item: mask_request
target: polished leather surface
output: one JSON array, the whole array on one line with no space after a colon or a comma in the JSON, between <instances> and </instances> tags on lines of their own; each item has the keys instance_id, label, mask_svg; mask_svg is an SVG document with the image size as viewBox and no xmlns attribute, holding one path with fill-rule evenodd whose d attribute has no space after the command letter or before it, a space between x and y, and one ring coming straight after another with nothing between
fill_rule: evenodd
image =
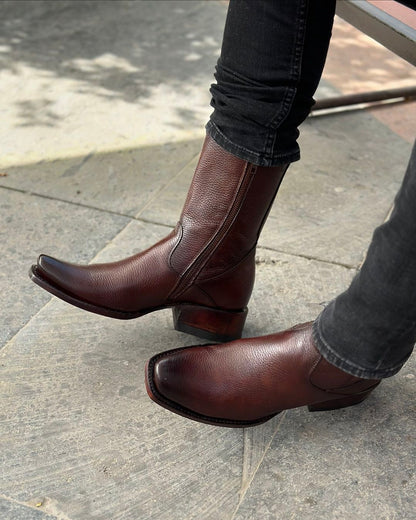
<instances>
[{"instance_id":1,"label":"polished leather surface","mask_svg":"<svg viewBox=\"0 0 416 520\"><path fill-rule=\"evenodd\" d=\"M147 369L147 387L150 397L163 406L184 416L204 422L232 426L240 423L260 422L284 410L310 404L337 401L343 406L357 403L378 384L378 380L364 380L348 374L328 363L316 349L313 343L311 322L283 332L257 338L237 340L226 344L221 344L189 347L161 353L150 360Z\"/></svg>"},{"instance_id":2,"label":"polished leather surface","mask_svg":"<svg viewBox=\"0 0 416 520\"><path fill-rule=\"evenodd\" d=\"M124 312L146 312L183 302L230 310L244 310L250 297L253 285L255 268L254 253L259 233L287 166L271 168L258 167L237 158L225 151L208 136L205 140L198 165L179 221L176 227L169 235L147 250L117 262L84 266L71 264L42 254L32 272L35 281L58 296L71 295L66 300L77 305L77 301L92 303L90 310L108 309Z\"/></svg>"}]
</instances>

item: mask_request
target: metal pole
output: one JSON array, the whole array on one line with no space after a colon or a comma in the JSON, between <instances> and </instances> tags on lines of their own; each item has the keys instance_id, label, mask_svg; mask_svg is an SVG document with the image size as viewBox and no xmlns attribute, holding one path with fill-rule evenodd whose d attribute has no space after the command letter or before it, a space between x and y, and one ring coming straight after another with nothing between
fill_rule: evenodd
<instances>
[{"instance_id":1,"label":"metal pole","mask_svg":"<svg viewBox=\"0 0 416 520\"><path fill-rule=\"evenodd\" d=\"M321 110L346 106L356 105L370 103L374 103L394 99L405 101L408 101L416 99L416 87L402 87L404 88L390 89L379 91L368 92L344 95L318 100L312 109L312 113Z\"/></svg>"}]
</instances>

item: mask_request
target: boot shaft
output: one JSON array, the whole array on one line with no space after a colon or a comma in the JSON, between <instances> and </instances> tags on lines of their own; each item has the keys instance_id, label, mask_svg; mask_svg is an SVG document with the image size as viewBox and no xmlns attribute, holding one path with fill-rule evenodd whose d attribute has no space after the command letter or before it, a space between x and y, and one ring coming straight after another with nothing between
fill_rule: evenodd
<instances>
[{"instance_id":1,"label":"boot shaft","mask_svg":"<svg viewBox=\"0 0 416 520\"><path fill-rule=\"evenodd\" d=\"M273 167L260 167L238 158L221 148L210 136L206 137L200 157L178 225L177 231L180 236L178 243L170 258L172 267L178 272L193 271L192 278L200 274L203 280L217 275L232 267L244 259L256 245L259 235L288 165Z\"/></svg>"}]
</instances>

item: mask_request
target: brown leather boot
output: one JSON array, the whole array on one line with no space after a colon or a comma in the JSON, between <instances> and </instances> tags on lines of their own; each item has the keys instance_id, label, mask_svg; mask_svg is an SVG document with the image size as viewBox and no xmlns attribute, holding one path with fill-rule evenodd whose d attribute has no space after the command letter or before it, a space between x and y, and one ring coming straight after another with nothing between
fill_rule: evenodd
<instances>
[{"instance_id":1,"label":"brown leather boot","mask_svg":"<svg viewBox=\"0 0 416 520\"><path fill-rule=\"evenodd\" d=\"M239 340L226 344L196 346L168 351L152 357L146 367L146 387L150 398L163 407L190 419L210 424L231 427L244 427L263 423L283 410L307 405L310 411L330 410L354 405L362 402L381 381L362 379L348 374L327 362L314 346L312 338L312 323L307 323L283 332L258 338Z\"/></svg>"},{"instance_id":2,"label":"brown leather boot","mask_svg":"<svg viewBox=\"0 0 416 520\"><path fill-rule=\"evenodd\" d=\"M44 255L39 256L37 265L32 267L30 274L33 281L51 293L72 304L89 311L119 319L131 319L159 309L173 306L174 324L176 329L203 337L213 341L224 341L240 338L247 313L247 304L253 288L255 269L255 248L261 230L288 165L273 167L260 167L231 155L208 136L204 143L201 154L180 219L175 229L164 239L145 251L118 262L83 266L66 263Z\"/></svg>"}]
</instances>

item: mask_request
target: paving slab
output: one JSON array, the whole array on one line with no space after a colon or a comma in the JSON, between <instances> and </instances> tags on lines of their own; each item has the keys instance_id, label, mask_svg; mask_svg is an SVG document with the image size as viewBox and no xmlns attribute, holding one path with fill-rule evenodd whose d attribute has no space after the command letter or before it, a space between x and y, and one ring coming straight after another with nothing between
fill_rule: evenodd
<instances>
[{"instance_id":1,"label":"paving slab","mask_svg":"<svg viewBox=\"0 0 416 520\"><path fill-rule=\"evenodd\" d=\"M102 249L130 220L128 218L32 195L8 189L0 188L0 240L2 244L2 252L0 258L0 284L1 288L0 299L0 348L50 299L50 295L40 290L29 280L28 273L30 266L35 263L38 255L46 252L55 256L86 263Z\"/></svg>"},{"instance_id":2,"label":"paving slab","mask_svg":"<svg viewBox=\"0 0 416 520\"><path fill-rule=\"evenodd\" d=\"M281 416L251 431L218 428L191 422L162 409L148 399L143 382L144 362L157 351L202 342L194 337L172 330L171 312L167 309L126 323L86 313L54 298L4 348L1 355L0 427L2 475L0 492L23 504L42 503L41 510L54 515L65 515L70 519L154 519L177 518L218 520L231 518L243 490L249 487L281 421ZM258 277L246 334L266 333L314 316L319 311L321 298L329 298L349 282L354 271L342 267L260 250L258 256ZM133 221L96 257L95 261L105 261L129 255L137 246L144 247L165 233L167 228Z\"/></svg>"},{"instance_id":3,"label":"paving slab","mask_svg":"<svg viewBox=\"0 0 416 520\"><path fill-rule=\"evenodd\" d=\"M306 409L287 411L260 468L232 518L234 520L277 519L385 520L414 519L416 510L414 461L416 454L415 417L416 363L413 357L398 375L383 382L367 401L356 407L330 412L308 413Z\"/></svg>"},{"instance_id":4,"label":"paving slab","mask_svg":"<svg viewBox=\"0 0 416 520\"><path fill-rule=\"evenodd\" d=\"M18 503L0 498L0 517L4 520L56 520L57 517L46 514L41 511L22 505Z\"/></svg>"},{"instance_id":5,"label":"paving slab","mask_svg":"<svg viewBox=\"0 0 416 520\"><path fill-rule=\"evenodd\" d=\"M289 168L263 233L260 244L277 250L358 267L366 251L374 228L383 222L390 210L396 193L404 176L412 147L366 112L308 119L304 124L300 141L303 159Z\"/></svg>"},{"instance_id":6,"label":"paving slab","mask_svg":"<svg viewBox=\"0 0 416 520\"><path fill-rule=\"evenodd\" d=\"M33 164L5 168L4 172L7 176L0 177L0 186L10 187L58 199L131 216L137 215L165 186L174 182L184 167L199 153L202 143L201 138L183 142L141 147L129 150L96 154L92 152L84 156L48 161L44 160Z\"/></svg>"},{"instance_id":7,"label":"paving slab","mask_svg":"<svg viewBox=\"0 0 416 520\"><path fill-rule=\"evenodd\" d=\"M0 3L0 111L2 122L0 167L65 157L84 157L92 152L107 151L185 140L203 135L203 127L211 111L209 88L220 49L227 5L223 2L176 0L141 1L121 0L115 2L87 0L82 2L45 0L35 2L6 0Z\"/></svg>"},{"instance_id":8,"label":"paving slab","mask_svg":"<svg viewBox=\"0 0 416 520\"><path fill-rule=\"evenodd\" d=\"M191 160L175 178L164 187L160 191L157 196L152 199L136 216L151 222L155 222L173 227L177 222L188 192L198 160L199 154Z\"/></svg>"}]
</instances>

